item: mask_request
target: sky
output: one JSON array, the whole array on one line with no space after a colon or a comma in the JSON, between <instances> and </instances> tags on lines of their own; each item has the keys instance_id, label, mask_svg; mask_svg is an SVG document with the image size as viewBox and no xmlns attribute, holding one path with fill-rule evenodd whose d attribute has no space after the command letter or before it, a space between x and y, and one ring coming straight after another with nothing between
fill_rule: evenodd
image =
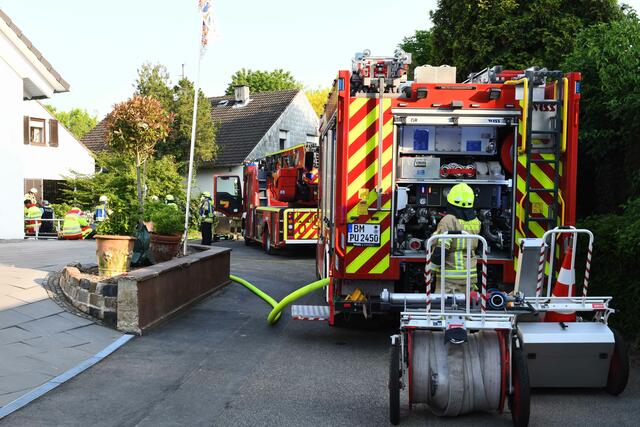
<instances>
[{"instance_id":1,"label":"sky","mask_svg":"<svg viewBox=\"0 0 640 427\"><path fill-rule=\"evenodd\" d=\"M114 103L125 100L132 95L136 71L144 62L159 63L166 66L175 82L181 77L183 63L188 78L195 80L199 47L199 18L196 0L0 0L0 7L15 23L71 86L70 93L57 94L47 102L64 111L79 106L100 117L108 113ZM203 58L201 68L201 87L206 96L222 95L232 74L241 68L272 70L278 68L288 70L307 88L330 87L339 69L349 68L354 52L369 48L375 54L392 54L402 38L429 26L429 10L435 6L437 0L402 0L403 9L414 13L402 13L394 1L370 0L366 2L343 0L324 0L317 2L298 0L214 0L214 19L217 32Z\"/></svg>"},{"instance_id":2,"label":"sky","mask_svg":"<svg viewBox=\"0 0 640 427\"><path fill-rule=\"evenodd\" d=\"M110 111L114 103L124 101L132 95L137 70L144 62L159 63L166 66L175 82L181 77L183 63L187 78L194 80L197 72L200 24L196 0L0 0L0 7L16 24L71 86L70 93L57 94L47 102L64 111L78 106L102 118ZM232 74L241 68L269 70L280 68L290 71L307 88L330 87L339 69L349 69L354 52L369 48L373 54L392 54L403 38L430 26L429 11L436 7L437 0L371 0L367 1L337 0L306 1L299 0L214 0L214 17L217 33L211 40L201 64L201 88L207 97L223 94ZM640 0L624 1L638 10Z\"/></svg>"}]
</instances>

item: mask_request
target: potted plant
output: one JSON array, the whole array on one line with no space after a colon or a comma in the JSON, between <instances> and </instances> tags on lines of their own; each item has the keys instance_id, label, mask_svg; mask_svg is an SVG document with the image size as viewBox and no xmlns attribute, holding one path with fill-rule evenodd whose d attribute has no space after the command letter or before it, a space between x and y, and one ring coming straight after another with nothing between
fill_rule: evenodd
<instances>
[{"instance_id":1,"label":"potted plant","mask_svg":"<svg viewBox=\"0 0 640 427\"><path fill-rule=\"evenodd\" d=\"M100 276L112 276L124 273L128 271L130 267L135 238L130 236L133 230L133 225L135 222L130 213L126 212L121 206L114 206L111 214L107 220L99 224L97 228L96 243L96 253L99 271Z\"/></svg>"},{"instance_id":2,"label":"potted plant","mask_svg":"<svg viewBox=\"0 0 640 427\"><path fill-rule=\"evenodd\" d=\"M149 248L151 252L155 262L164 262L176 256L180 247L184 225L184 221L182 213L173 206L160 204L162 205L154 208L149 218L153 224L153 231L150 235L150 244Z\"/></svg>"},{"instance_id":3,"label":"potted plant","mask_svg":"<svg viewBox=\"0 0 640 427\"><path fill-rule=\"evenodd\" d=\"M147 202L144 207L143 222L150 234L154 231L154 223L152 218L155 212L163 208L164 204L158 201L154 201L150 202Z\"/></svg>"}]
</instances>

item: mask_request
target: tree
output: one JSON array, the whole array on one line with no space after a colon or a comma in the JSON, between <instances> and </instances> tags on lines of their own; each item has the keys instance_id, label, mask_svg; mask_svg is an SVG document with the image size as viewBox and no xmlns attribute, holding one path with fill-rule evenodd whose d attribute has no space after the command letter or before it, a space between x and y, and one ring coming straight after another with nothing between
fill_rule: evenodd
<instances>
[{"instance_id":1,"label":"tree","mask_svg":"<svg viewBox=\"0 0 640 427\"><path fill-rule=\"evenodd\" d=\"M58 111L53 105L45 105L46 108L55 116L57 120L79 140L80 140L97 124L98 120L96 116L90 114L84 109L78 108L74 108L68 111Z\"/></svg>"},{"instance_id":2,"label":"tree","mask_svg":"<svg viewBox=\"0 0 640 427\"><path fill-rule=\"evenodd\" d=\"M138 70L138 76L134 85L136 95L149 96L158 100L166 111L172 112L174 119L168 137L164 140L159 142L156 148L156 153L158 157L170 155L181 163L181 169L184 170L189 157L193 108L194 84L186 78L181 79L176 85L172 86L169 73L164 65L145 63ZM200 90L199 92L195 148L195 158L196 162L210 161L214 159L217 151L215 141L216 129L211 117L211 104Z\"/></svg>"},{"instance_id":3,"label":"tree","mask_svg":"<svg viewBox=\"0 0 640 427\"><path fill-rule=\"evenodd\" d=\"M620 207L630 197L640 194L640 146L636 143L640 128L637 116L640 106L640 76L637 71L640 64L640 22L635 15L631 14L615 22L599 24L585 30L577 37L574 49L564 60L563 68L582 72L579 167L587 173L580 173L578 189L579 211L582 215L620 211Z\"/></svg>"},{"instance_id":4,"label":"tree","mask_svg":"<svg viewBox=\"0 0 640 427\"><path fill-rule=\"evenodd\" d=\"M446 64L456 66L459 79L466 78L468 74L491 65L498 65L518 69L535 65L556 68L561 64L562 58L572 50L576 37L580 30L596 23L613 21L622 17L622 11L615 0L540 0L527 2L512 0L482 0L474 3L456 0L438 0L438 9L431 13L432 29L428 31L420 31L401 44L405 50L416 55L420 61L426 60L434 65Z\"/></svg>"},{"instance_id":5,"label":"tree","mask_svg":"<svg viewBox=\"0 0 640 427\"><path fill-rule=\"evenodd\" d=\"M290 72L279 69L271 71L266 71L246 69L243 68L235 73L234 73L226 90L226 95L233 95L236 86L248 85L252 93L271 91L277 91L291 89L301 89L302 85L296 81Z\"/></svg>"},{"instance_id":6,"label":"tree","mask_svg":"<svg viewBox=\"0 0 640 427\"><path fill-rule=\"evenodd\" d=\"M306 90L305 93L314 110L319 117L322 116L326 102L327 102L328 96L331 90L330 88L316 88L318 89Z\"/></svg>"},{"instance_id":7,"label":"tree","mask_svg":"<svg viewBox=\"0 0 640 427\"><path fill-rule=\"evenodd\" d=\"M143 188L145 183L146 171L141 171L141 167L153 156L157 142L165 139L168 135L173 116L163 109L160 101L148 96L141 96L137 95L125 102L116 105L111 113L107 116L105 120L108 131L107 143L112 150L132 157L135 161L138 202L142 210L143 204Z\"/></svg>"},{"instance_id":8,"label":"tree","mask_svg":"<svg viewBox=\"0 0 640 427\"><path fill-rule=\"evenodd\" d=\"M399 46L402 49L406 52L412 53L412 62L409 69L409 76L413 76L413 71L416 66L427 65L435 65L434 61L433 44L433 35L431 30L417 30L413 36L405 37Z\"/></svg>"}]
</instances>

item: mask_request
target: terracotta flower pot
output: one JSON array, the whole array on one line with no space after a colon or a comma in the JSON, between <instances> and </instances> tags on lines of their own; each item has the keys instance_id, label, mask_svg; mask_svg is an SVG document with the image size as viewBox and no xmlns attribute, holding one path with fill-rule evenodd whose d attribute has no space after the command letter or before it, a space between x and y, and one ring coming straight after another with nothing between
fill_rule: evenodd
<instances>
[{"instance_id":1,"label":"terracotta flower pot","mask_svg":"<svg viewBox=\"0 0 640 427\"><path fill-rule=\"evenodd\" d=\"M96 235L96 253L100 276L113 276L127 272L130 266L133 249L134 248L135 238L128 236Z\"/></svg>"},{"instance_id":2,"label":"terracotta flower pot","mask_svg":"<svg viewBox=\"0 0 640 427\"><path fill-rule=\"evenodd\" d=\"M155 263L167 261L176 256L179 250L182 238L182 234L166 235L162 235L154 233L150 233L150 243L149 248L153 256Z\"/></svg>"}]
</instances>

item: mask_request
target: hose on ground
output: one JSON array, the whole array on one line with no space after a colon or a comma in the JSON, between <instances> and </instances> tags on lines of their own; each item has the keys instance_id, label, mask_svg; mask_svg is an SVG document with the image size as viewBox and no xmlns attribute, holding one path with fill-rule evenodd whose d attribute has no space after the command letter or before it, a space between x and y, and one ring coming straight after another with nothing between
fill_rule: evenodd
<instances>
[{"instance_id":1,"label":"hose on ground","mask_svg":"<svg viewBox=\"0 0 640 427\"><path fill-rule=\"evenodd\" d=\"M267 318L268 323L272 325L276 323L280 318L282 314L282 310L288 305L300 298L316 290L323 288L329 284L329 278L319 280L311 283L296 290L278 302L273 298L246 280L234 275L230 275L229 278L233 281L242 285L258 296L270 305L272 309Z\"/></svg>"}]
</instances>

